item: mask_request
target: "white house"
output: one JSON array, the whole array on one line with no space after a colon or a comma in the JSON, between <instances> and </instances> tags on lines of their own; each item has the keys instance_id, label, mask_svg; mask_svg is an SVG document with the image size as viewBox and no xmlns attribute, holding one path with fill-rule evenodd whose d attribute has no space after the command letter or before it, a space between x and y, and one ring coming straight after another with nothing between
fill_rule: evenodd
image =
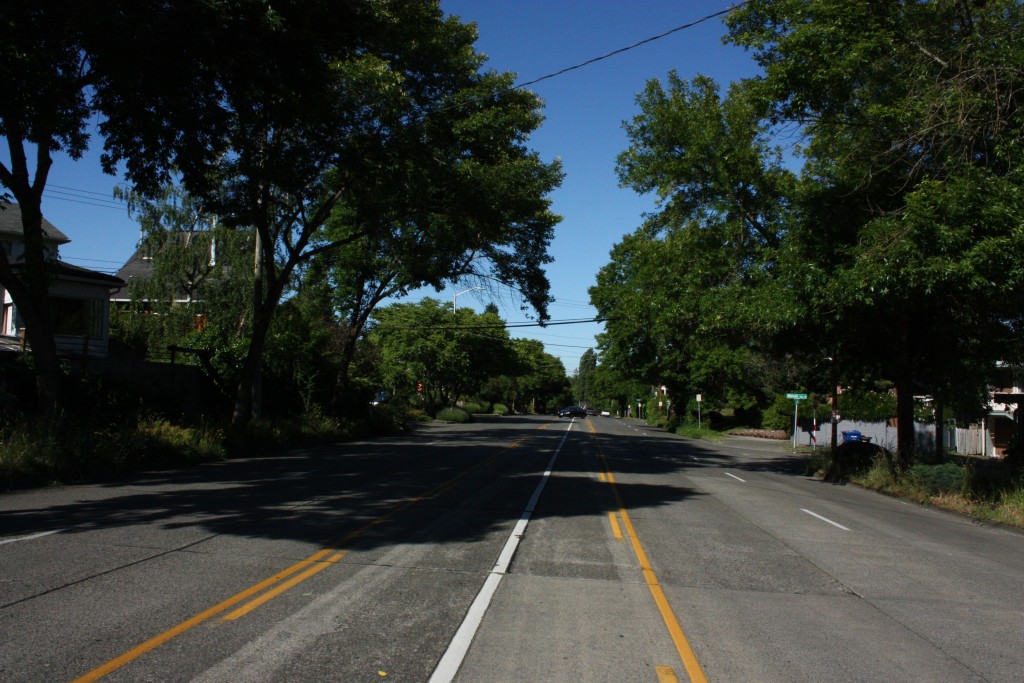
<instances>
[{"instance_id":1,"label":"white house","mask_svg":"<svg viewBox=\"0 0 1024 683\"><path fill-rule=\"evenodd\" d=\"M59 246L70 242L69 237L43 218L44 244L51 280L49 289L52 325L58 350L61 355L107 357L109 349L109 301L111 292L125 286L125 282L118 277L70 265L59 260ZM24 243L20 207L12 204L0 204L0 246L16 273L23 267ZM24 347L23 322L9 293L0 285L4 313L0 322L0 348L15 349Z\"/></svg>"}]
</instances>

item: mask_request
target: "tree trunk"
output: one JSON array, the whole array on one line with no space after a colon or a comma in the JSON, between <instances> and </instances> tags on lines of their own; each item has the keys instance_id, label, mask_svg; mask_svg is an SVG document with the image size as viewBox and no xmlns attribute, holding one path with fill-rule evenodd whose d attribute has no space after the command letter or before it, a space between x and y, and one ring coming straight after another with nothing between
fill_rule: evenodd
<instances>
[{"instance_id":1,"label":"tree trunk","mask_svg":"<svg viewBox=\"0 0 1024 683\"><path fill-rule=\"evenodd\" d=\"M934 458L936 463L942 463L945 457L944 438L945 434L944 429L944 418L943 420L944 406L942 400L936 396L935 399L935 445Z\"/></svg>"},{"instance_id":2,"label":"tree trunk","mask_svg":"<svg viewBox=\"0 0 1024 683\"><path fill-rule=\"evenodd\" d=\"M266 337L270 327L273 307L262 307L254 319L252 336L239 380L230 427L230 432L234 435L240 435L246 425L253 417L253 406L254 392L261 370Z\"/></svg>"},{"instance_id":3,"label":"tree trunk","mask_svg":"<svg viewBox=\"0 0 1024 683\"><path fill-rule=\"evenodd\" d=\"M22 218L22 229L25 242L25 263L21 277L16 275L6 256L2 256L0 267L0 283L9 293L25 325L27 340L31 348L35 371L38 410L43 418L49 419L57 415L63 406L62 377L49 314L49 281L42 246L42 215L38 205L30 206L31 201L21 197L19 201Z\"/></svg>"},{"instance_id":4,"label":"tree trunk","mask_svg":"<svg viewBox=\"0 0 1024 683\"><path fill-rule=\"evenodd\" d=\"M335 395L333 399L333 403L336 411L344 415L349 414L353 408L350 393L351 380L350 376L351 366L354 358L356 345L356 336L353 330L347 330L343 341L339 361L339 368L335 388Z\"/></svg>"},{"instance_id":5,"label":"tree trunk","mask_svg":"<svg viewBox=\"0 0 1024 683\"><path fill-rule=\"evenodd\" d=\"M902 469L906 469L913 463L915 444L914 410L912 384L907 378L902 378L896 382L897 414L897 461Z\"/></svg>"},{"instance_id":6,"label":"tree trunk","mask_svg":"<svg viewBox=\"0 0 1024 683\"><path fill-rule=\"evenodd\" d=\"M253 327L252 336L240 377L229 431L234 436L240 436L246 425L254 416L254 403L259 397L262 363L266 339L269 332L273 316L290 275L293 266L284 268L282 272L270 278L261 302L254 296Z\"/></svg>"}]
</instances>

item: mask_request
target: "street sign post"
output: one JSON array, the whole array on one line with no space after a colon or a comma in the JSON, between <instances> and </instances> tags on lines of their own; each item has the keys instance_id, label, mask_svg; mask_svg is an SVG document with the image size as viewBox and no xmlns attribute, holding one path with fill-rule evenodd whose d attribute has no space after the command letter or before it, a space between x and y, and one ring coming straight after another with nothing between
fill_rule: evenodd
<instances>
[{"instance_id":1,"label":"street sign post","mask_svg":"<svg viewBox=\"0 0 1024 683\"><path fill-rule=\"evenodd\" d=\"M805 393L788 393L785 398L794 400L794 419L793 442L794 451L797 447L798 441L798 406L800 400L806 400L809 396Z\"/></svg>"}]
</instances>

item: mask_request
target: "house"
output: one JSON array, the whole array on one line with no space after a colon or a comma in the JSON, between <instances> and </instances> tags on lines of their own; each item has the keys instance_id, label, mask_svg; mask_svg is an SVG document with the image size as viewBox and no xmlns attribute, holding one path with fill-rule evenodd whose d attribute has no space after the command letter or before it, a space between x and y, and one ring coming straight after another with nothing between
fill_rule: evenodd
<instances>
[{"instance_id":1,"label":"house","mask_svg":"<svg viewBox=\"0 0 1024 683\"><path fill-rule=\"evenodd\" d=\"M136 291L140 284L153 278L156 272L154 259L163 260L169 255L173 255L176 271L173 277L172 291L167 293L170 303L185 304L200 302L203 298L202 287L216 272L217 261L216 252L217 243L211 231L182 231L166 233L161 239L145 240L118 271L116 275L126 283L125 287L111 294L111 302L125 304L136 301L147 305L150 301L147 293Z\"/></svg>"},{"instance_id":2,"label":"house","mask_svg":"<svg viewBox=\"0 0 1024 683\"><path fill-rule=\"evenodd\" d=\"M1021 376L1021 371L1005 364L1001 364L997 371L997 386L992 388L988 414L986 418L987 435L986 454L995 457L1004 457L1013 439L1020 436L1024 425L1022 421L1022 407L1024 407L1024 380Z\"/></svg>"},{"instance_id":3,"label":"house","mask_svg":"<svg viewBox=\"0 0 1024 683\"><path fill-rule=\"evenodd\" d=\"M51 277L49 290L52 327L58 353L67 356L107 357L109 350L109 300L112 291L125 287L125 283L121 278L68 264L59 260L59 247L71 241L67 236L44 218L42 224L47 267ZM24 241L20 207L2 202L0 206L0 245L16 273L24 267ZM24 324L9 293L0 286L3 308L2 322L0 322L0 348L7 350L24 348Z\"/></svg>"}]
</instances>

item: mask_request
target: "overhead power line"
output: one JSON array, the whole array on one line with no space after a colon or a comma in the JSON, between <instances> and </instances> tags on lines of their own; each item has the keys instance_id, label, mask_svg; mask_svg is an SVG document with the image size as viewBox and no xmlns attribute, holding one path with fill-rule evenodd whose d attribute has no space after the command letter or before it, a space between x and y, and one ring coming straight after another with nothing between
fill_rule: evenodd
<instances>
[{"instance_id":1,"label":"overhead power line","mask_svg":"<svg viewBox=\"0 0 1024 683\"><path fill-rule=\"evenodd\" d=\"M587 319L547 321L543 323L537 322L523 322L496 324L468 325L431 325L401 326L384 323L378 325L377 329L404 330L471 330L494 329L508 329L534 327L544 327L560 325L589 324L604 322L613 318L591 318Z\"/></svg>"},{"instance_id":2,"label":"overhead power line","mask_svg":"<svg viewBox=\"0 0 1024 683\"><path fill-rule=\"evenodd\" d=\"M748 3L744 2L735 3L727 8L674 28L655 36L637 42L633 44L560 70L517 85L516 88L523 88L544 81L607 59L634 49L641 46L661 39L678 32L688 29L712 19L729 13Z\"/></svg>"}]
</instances>

